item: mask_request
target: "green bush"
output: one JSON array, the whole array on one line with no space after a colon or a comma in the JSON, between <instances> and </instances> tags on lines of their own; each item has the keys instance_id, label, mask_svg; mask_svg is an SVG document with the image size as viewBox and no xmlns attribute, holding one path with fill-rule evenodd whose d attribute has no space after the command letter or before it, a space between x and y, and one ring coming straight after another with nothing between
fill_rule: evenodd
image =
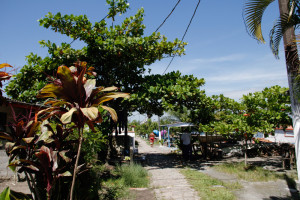
<instances>
[{"instance_id":1,"label":"green bush","mask_svg":"<svg viewBox=\"0 0 300 200\"><path fill-rule=\"evenodd\" d=\"M99 193L99 199L104 200L114 200L118 199L123 196L124 196L124 190L125 188L122 182L122 180L118 179L110 179L102 183L101 189Z\"/></svg>"},{"instance_id":2,"label":"green bush","mask_svg":"<svg viewBox=\"0 0 300 200\"><path fill-rule=\"evenodd\" d=\"M106 144L108 143L107 136L103 135L96 127L96 132L90 131L92 130L86 131L84 131L84 140L82 148L82 150L84 157L85 161L90 164L95 164L98 160L97 154L103 150L107 148L107 146Z\"/></svg>"},{"instance_id":3,"label":"green bush","mask_svg":"<svg viewBox=\"0 0 300 200\"><path fill-rule=\"evenodd\" d=\"M124 198L130 196L128 188L131 187L147 187L149 183L148 172L141 166L137 164L133 164L131 165L124 165L116 167L102 165L97 167L98 173L101 179L101 190L99 190L99 198L105 200L112 200Z\"/></svg>"},{"instance_id":4,"label":"green bush","mask_svg":"<svg viewBox=\"0 0 300 200\"><path fill-rule=\"evenodd\" d=\"M137 164L131 164L129 165L125 165L119 166L117 170L119 171L121 178L125 186L130 187L148 187L149 183L149 179L147 170L144 169L141 165Z\"/></svg>"}]
</instances>

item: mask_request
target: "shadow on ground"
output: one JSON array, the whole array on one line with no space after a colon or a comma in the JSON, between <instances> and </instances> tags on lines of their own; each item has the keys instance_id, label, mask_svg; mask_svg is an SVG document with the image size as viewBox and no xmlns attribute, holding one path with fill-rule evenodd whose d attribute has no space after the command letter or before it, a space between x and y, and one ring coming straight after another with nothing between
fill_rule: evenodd
<instances>
[{"instance_id":1,"label":"shadow on ground","mask_svg":"<svg viewBox=\"0 0 300 200\"><path fill-rule=\"evenodd\" d=\"M219 160L208 160L202 159L198 156L194 156L190 162L184 162L181 155L173 154L150 153L142 155L146 158L144 165L148 167L155 168L181 168L188 167L197 170L204 170L208 168L206 167L211 167L222 162L240 162L244 160L241 158L230 158ZM270 194L269 198L262 198L265 200L287 200L289 199L300 200L299 193L296 188L296 182L292 179L285 175L284 178L288 187L289 193L288 197L272 196ZM271 157L267 158L260 158L249 160L251 164L264 167L264 166L271 167L275 171L283 171L281 167L281 161L279 157Z\"/></svg>"},{"instance_id":2,"label":"shadow on ground","mask_svg":"<svg viewBox=\"0 0 300 200\"><path fill-rule=\"evenodd\" d=\"M211 160L209 161L202 159L199 156L195 157L197 156L192 157L191 161L184 161L181 155L175 154L170 153L170 154L151 153L142 155L146 157L145 165L150 167L165 168L182 168L187 167L192 168L198 170L204 170L204 167L212 166L220 162L221 161L217 161Z\"/></svg>"}]
</instances>

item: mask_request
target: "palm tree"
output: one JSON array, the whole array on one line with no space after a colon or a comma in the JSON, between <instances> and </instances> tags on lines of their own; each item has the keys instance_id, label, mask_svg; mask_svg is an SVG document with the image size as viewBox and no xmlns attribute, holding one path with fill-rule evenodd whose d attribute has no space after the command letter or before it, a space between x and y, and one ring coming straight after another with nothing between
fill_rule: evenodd
<instances>
[{"instance_id":1,"label":"palm tree","mask_svg":"<svg viewBox=\"0 0 300 200\"><path fill-rule=\"evenodd\" d=\"M295 147L297 163L298 175L298 180L300 180L300 158L297 157L300 155L299 143L300 141L300 120L299 79L300 75L299 70L299 58L297 48L295 33L295 29L297 29L300 23L299 16L300 18L300 4L299 0L278 0L280 15L270 32L270 45L273 53L278 59L278 48L282 37L283 38L284 44L286 64L291 101L292 113L293 124L295 141ZM276 0L247 0L244 7L243 11L245 23L247 29L249 34L261 43L265 43L265 41L262 34L261 23L264 12L269 5Z\"/></svg>"}]
</instances>

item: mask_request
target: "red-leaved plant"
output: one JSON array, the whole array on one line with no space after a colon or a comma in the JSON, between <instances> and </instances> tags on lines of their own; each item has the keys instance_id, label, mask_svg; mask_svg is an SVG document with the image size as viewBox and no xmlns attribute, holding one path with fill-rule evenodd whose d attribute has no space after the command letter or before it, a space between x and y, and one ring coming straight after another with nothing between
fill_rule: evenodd
<instances>
[{"instance_id":1,"label":"red-leaved plant","mask_svg":"<svg viewBox=\"0 0 300 200\"><path fill-rule=\"evenodd\" d=\"M86 62L77 62L74 67L59 66L57 73L58 79L54 80L53 83L46 85L40 92L38 96L40 98L50 98L44 103L50 107L40 111L36 114L36 123L38 120L39 115L43 121L53 116L60 116L60 121L64 124L69 124L72 122L76 125L79 135L78 147L74 169L73 174L73 178L70 193L70 199L73 200L73 192L77 171L78 173L78 163L80 155L83 138L83 133L84 125L87 124L94 131L94 123L101 123L102 121L101 113L99 112L99 108L105 109L110 113L113 120L117 121L117 115L114 109L103 105L103 103L120 97L123 98L129 97L128 93L114 92L119 88L113 87L106 88L102 87L96 87L96 79L90 79L87 77L95 75L91 66L88 70Z\"/></svg>"}]
</instances>

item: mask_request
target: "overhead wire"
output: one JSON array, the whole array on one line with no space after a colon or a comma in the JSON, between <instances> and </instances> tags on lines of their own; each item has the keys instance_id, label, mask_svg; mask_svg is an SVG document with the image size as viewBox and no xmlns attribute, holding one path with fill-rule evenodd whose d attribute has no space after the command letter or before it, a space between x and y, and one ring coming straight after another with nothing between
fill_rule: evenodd
<instances>
[{"instance_id":1,"label":"overhead wire","mask_svg":"<svg viewBox=\"0 0 300 200\"><path fill-rule=\"evenodd\" d=\"M183 41L187 33L187 31L188 31L191 24L196 13L198 8L201 1L202 0L198 0L198 2L196 6L193 14L186 29L184 34L181 40L182 41ZM163 74L165 74L165 72L166 72L173 61L175 57L175 56L176 55L172 56L172 58L164 71Z\"/></svg>"},{"instance_id":2,"label":"overhead wire","mask_svg":"<svg viewBox=\"0 0 300 200\"><path fill-rule=\"evenodd\" d=\"M181 0L178 0L176 4L173 8L169 14L165 19L155 31L156 32L161 28L166 21L171 15L174 11L179 3L180 3Z\"/></svg>"}]
</instances>

